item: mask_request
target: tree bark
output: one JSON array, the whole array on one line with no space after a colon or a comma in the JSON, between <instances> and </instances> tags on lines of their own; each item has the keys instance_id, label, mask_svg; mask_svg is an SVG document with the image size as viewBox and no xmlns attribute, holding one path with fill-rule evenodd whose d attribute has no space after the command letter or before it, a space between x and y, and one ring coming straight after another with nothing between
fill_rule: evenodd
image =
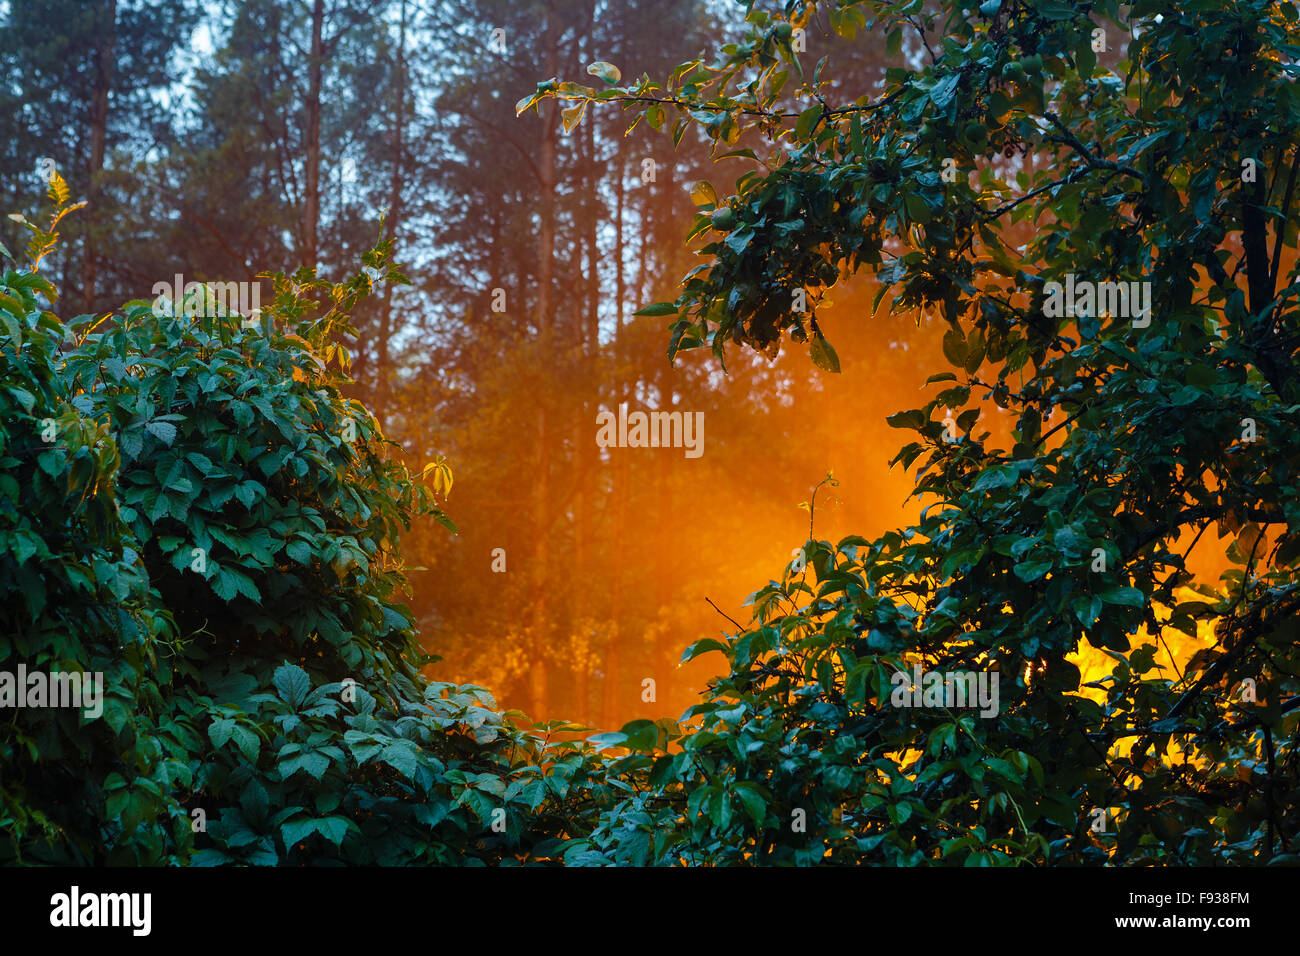
<instances>
[{"instance_id":1,"label":"tree bark","mask_svg":"<svg viewBox=\"0 0 1300 956\"><path fill-rule=\"evenodd\" d=\"M316 267L318 258L318 234L320 210L320 145L324 54L323 29L325 15L324 0L313 0L311 34L311 46L308 67L308 91L306 107L306 127L304 133L304 196L301 231L301 256L303 266Z\"/></svg>"},{"instance_id":2,"label":"tree bark","mask_svg":"<svg viewBox=\"0 0 1300 956\"><path fill-rule=\"evenodd\" d=\"M81 278L84 312L94 312L97 280L97 245L95 233L96 223L99 218L99 201L103 191L99 187L106 151L110 94L113 77L113 60L115 45L117 0L106 0L106 27L95 49L93 66L95 82L90 121L90 148L87 171L87 194L90 213L87 221L81 268Z\"/></svg>"},{"instance_id":3,"label":"tree bark","mask_svg":"<svg viewBox=\"0 0 1300 956\"><path fill-rule=\"evenodd\" d=\"M400 7L399 33L395 81L395 109L392 133L392 165L385 235L390 241L397 237L403 212L402 197L406 81L405 48L407 13L407 1L402 0ZM392 331L392 303L393 283L385 282L383 286L379 320L379 332L376 343L376 387L375 391L376 417L386 430L392 390L392 368L390 346Z\"/></svg>"},{"instance_id":4,"label":"tree bark","mask_svg":"<svg viewBox=\"0 0 1300 956\"><path fill-rule=\"evenodd\" d=\"M532 671L533 718L540 719L547 709L549 692L547 663L551 627L547 577L549 563L551 434L549 395L539 395L537 414L537 466L534 473L533 528L534 552L532 556L530 614L532 637L529 657ZM537 273L538 288L536 317L542 361L551 362L554 350L553 342L552 293L555 219L555 130L557 123L554 106L550 104L543 112L542 137L538 168L540 197L539 259ZM548 75L555 75L557 62L555 13L548 9L544 37Z\"/></svg>"}]
</instances>

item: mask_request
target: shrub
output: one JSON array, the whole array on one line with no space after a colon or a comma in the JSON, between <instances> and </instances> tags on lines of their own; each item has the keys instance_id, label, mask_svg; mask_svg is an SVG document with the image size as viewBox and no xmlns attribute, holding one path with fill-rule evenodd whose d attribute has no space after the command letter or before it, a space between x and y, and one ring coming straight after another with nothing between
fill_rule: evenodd
<instances>
[{"instance_id":1,"label":"shrub","mask_svg":"<svg viewBox=\"0 0 1300 956\"><path fill-rule=\"evenodd\" d=\"M89 722L72 711L18 710L4 742L5 857L44 862L322 864L486 863L546 859L606 789L583 744L549 740L560 724L533 733L498 711L486 689L425 681L411 613L397 598L404 583L398 545L414 519L428 517L455 529L426 485L413 479L362 404L343 398L348 312L371 288L370 274L404 282L385 245L365 255L368 271L335 285L306 272L273 276L274 299L259 321L209 313L195 295L178 304L130 302L112 316L79 318L66 327L36 302L54 291L36 270L7 272L0 294L0 405L4 410L0 584L21 598L5 608L5 623L16 638L0 644L0 663L106 671L104 719ZM42 445L39 432L53 415L59 443ZM61 216L68 209L61 181L51 190ZM52 243L54 224L34 232Z\"/></svg>"}]
</instances>

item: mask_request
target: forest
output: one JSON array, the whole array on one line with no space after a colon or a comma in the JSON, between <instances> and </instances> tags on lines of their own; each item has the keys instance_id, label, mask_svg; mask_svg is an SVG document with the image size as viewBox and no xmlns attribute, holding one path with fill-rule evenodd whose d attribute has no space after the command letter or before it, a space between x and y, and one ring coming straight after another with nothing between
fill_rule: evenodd
<instances>
[{"instance_id":1,"label":"forest","mask_svg":"<svg viewBox=\"0 0 1300 956\"><path fill-rule=\"evenodd\" d=\"M9 866L1285 866L1300 862L1300 234L1300 8L1266 0L267 0L0 0L0 863Z\"/></svg>"}]
</instances>

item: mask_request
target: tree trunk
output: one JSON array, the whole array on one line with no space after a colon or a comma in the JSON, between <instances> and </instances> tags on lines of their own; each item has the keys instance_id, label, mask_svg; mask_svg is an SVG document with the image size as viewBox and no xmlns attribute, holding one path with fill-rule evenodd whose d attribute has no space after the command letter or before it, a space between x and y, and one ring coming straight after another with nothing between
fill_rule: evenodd
<instances>
[{"instance_id":1,"label":"tree trunk","mask_svg":"<svg viewBox=\"0 0 1300 956\"><path fill-rule=\"evenodd\" d=\"M83 311L89 313L94 311L97 279L97 246L95 233L96 223L100 218L99 200L101 195L99 183L104 164L106 149L110 93L113 77L113 59L116 35L116 0L107 0L105 29L95 49L93 66L95 81L90 120L90 149L87 172L87 193L90 214L87 220L81 272Z\"/></svg>"},{"instance_id":2,"label":"tree trunk","mask_svg":"<svg viewBox=\"0 0 1300 956\"><path fill-rule=\"evenodd\" d=\"M318 257L318 233L320 210L320 150L324 47L323 40L324 0L314 0L312 12L311 48L308 66L308 93L306 107L306 128L304 134L304 196L301 231L301 256L303 266L316 267Z\"/></svg>"},{"instance_id":3,"label":"tree trunk","mask_svg":"<svg viewBox=\"0 0 1300 956\"><path fill-rule=\"evenodd\" d=\"M532 670L533 719L541 719L546 710L549 691L547 664L550 630L547 576L549 563L550 509L549 481L551 432L549 395L539 395L537 415L537 468L534 474L533 529L534 552L532 556L530 614L532 637L529 657ZM555 107L550 103L543 112L542 139L539 159L540 219L537 310L536 319L539 336L539 351L543 361L550 364L553 354L552 293L555 219ZM556 33L554 12L548 10L544 38L548 76L556 73Z\"/></svg>"},{"instance_id":4,"label":"tree trunk","mask_svg":"<svg viewBox=\"0 0 1300 956\"><path fill-rule=\"evenodd\" d=\"M400 8L399 38L396 62L395 89L395 111L392 132L392 164L385 238L396 239L400 226L402 211L402 181L404 146L404 112L406 88L405 53L407 2L402 0ZM392 333L392 301L393 283L385 282L383 287L376 346L376 364L375 413L382 427L387 431L393 374L390 350L390 341Z\"/></svg>"}]
</instances>

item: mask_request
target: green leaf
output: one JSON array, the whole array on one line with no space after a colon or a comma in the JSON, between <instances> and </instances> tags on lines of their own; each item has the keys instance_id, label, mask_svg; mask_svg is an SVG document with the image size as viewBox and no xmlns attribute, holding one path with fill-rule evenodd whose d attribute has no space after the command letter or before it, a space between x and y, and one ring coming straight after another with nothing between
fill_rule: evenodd
<instances>
[{"instance_id":1,"label":"green leaf","mask_svg":"<svg viewBox=\"0 0 1300 956\"><path fill-rule=\"evenodd\" d=\"M307 672L297 665L287 663L277 668L273 677L273 683L281 699L295 709L299 708L311 692L311 682Z\"/></svg>"},{"instance_id":2,"label":"green leaf","mask_svg":"<svg viewBox=\"0 0 1300 956\"><path fill-rule=\"evenodd\" d=\"M269 797L265 788L258 780L252 779L245 787L240 799L240 805L246 819L253 823L257 823L265 818L270 808Z\"/></svg>"},{"instance_id":3,"label":"green leaf","mask_svg":"<svg viewBox=\"0 0 1300 956\"><path fill-rule=\"evenodd\" d=\"M892 428L901 428L920 429L926 424L926 416L919 410L902 411L886 417L886 421Z\"/></svg>"},{"instance_id":4,"label":"green leaf","mask_svg":"<svg viewBox=\"0 0 1300 956\"><path fill-rule=\"evenodd\" d=\"M840 373L840 365L837 354L829 342L822 334L816 333L812 340L810 350L812 359L817 366L828 372Z\"/></svg>"},{"instance_id":5,"label":"green leaf","mask_svg":"<svg viewBox=\"0 0 1300 956\"><path fill-rule=\"evenodd\" d=\"M160 421L150 421L145 424L144 428L170 448L175 439L177 434L177 430L175 426L168 422Z\"/></svg>"},{"instance_id":6,"label":"green leaf","mask_svg":"<svg viewBox=\"0 0 1300 956\"><path fill-rule=\"evenodd\" d=\"M616 747L623 747L627 746L627 739L625 735L619 732L607 732L589 736L587 740L598 750Z\"/></svg>"},{"instance_id":7,"label":"green leaf","mask_svg":"<svg viewBox=\"0 0 1300 956\"><path fill-rule=\"evenodd\" d=\"M119 445L121 449L129 459L138 459L143 449L144 442L140 431L133 429L123 433L120 438Z\"/></svg>"},{"instance_id":8,"label":"green leaf","mask_svg":"<svg viewBox=\"0 0 1300 956\"><path fill-rule=\"evenodd\" d=\"M326 755L317 751L306 751L283 758L278 762L277 767L282 777L287 780L299 771L304 771L313 778L319 780L329 770L330 760Z\"/></svg>"},{"instance_id":9,"label":"green leaf","mask_svg":"<svg viewBox=\"0 0 1300 956\"><path fill-rule=\"evenodd\" d=\"M939 111L943 111L954 97L961 79L961 72L954 72L935 85L929 92L929 97Z\"/></svg>"},{"instance_id":10,"label":"green leaf","mask_svg":"<svg viewBox=\"0 0 1300 956\"><path fill-rule=\"evenodd\" d=\"M296 820L288 821L281 825L281 836L287 850L292 850L296 845L301 843L316 832L316 821L311 818L301 818Z\"/></svg>"},{"instance_id":11,"label":"green leaf","mask_svg":"<svg viewBox=\"0 0 1300 956\"><path fill-rule=\"evenodd\" d=\"M660 730L657 724L652 721L643 719L633 721L625 725L620 731L625 738L624 746L634 750L653 750L659 745Z\"/></svg>"},{"instance_id":12,"label":"green leaf","mask_svg":"<svg viewBox=\"0 0 1300 956\"><path fill-rule=\"evenodd\" d=\"M236 724L232 730L232 736L237 746L245 758L250 762L255 762L260 749L260 738L249 728Z\"/></svg>"},{"instance_id":13,"label":"green leaf","mask_svg":"<svg viewBox=\"0 0 1300 956\"><path fill-rule=\"evenodd\" d=\"M680 663L686 663L705 653L716 651L725 652L729 650L728 645L712 638L704 638L689 645L682 655Z\"/></svg>"},{"instance_id":14,"label":"green leaf","mask_svg":"<svg viewBox=\"0 0 1300 956\"><path fill-rule=\"evenodd\" d=\"M21 349L22 341L22 334L18 323L14 317L10 315L8 311L0 311L0 319L13 342L15 354L19 354Z\"/></svg>"},{"instance_id":15,"label":"green leaf","mask_svg":"<svg viewBox=\"0 0 1300 956\"><path fill-rule=\"evenodd\" d=\"M1139 608L1143 608L1146 603L1145 595L1138 589L1127 586L1116 586L1101 592L1100 597L1106 603Z\"/></svg>"},{"instance_id":16,"label":"green leaf","mask_svg":"<svg viewBox=\"0 0 1300 956\"><path fill-rule=\"evenodd\" d=\"M1188 366L1185 372L1185 382L1190 386L1205 392L1211 391L1218 382L1218 375L1210 367L1200 363L1195 363Z\"/></svg>"},{"instance_id":17,"label":"green leaf","mask_svg":"<svg viewBox=\"0 0 1300 956\"><path fill-rule=\"evenodd\" d=\"M229 601L233 599L237 592L234 576L229 572L223 569L210 578L210 584L215 594L223 601ZM208 569L212 567L211 562Z\"/></svg>"},{"instance_id":18,"label":"green leaf","mask_svg":"<svg viewBox=\"0 0 1300 956\"><path fill-rule=\"evenodd\" d=\"M236 720L229 718L222 718L214 720L209 726L208 731L209 737L214 747L220 749L231 737L236 725Z\"/></svg>"},{"instance_id":19,"label":"green leaf","mask_svg":"<svg viewBox=\"0 0 1300 956\"><path fill-rule=\"evenodd\" d=\"M915 192L908 192L903 199L907 212L908 218L914 222L924 224L929 222L931 217L929 208L920 194Z\"/></svg>"},{"instance_id":20,"label":"green leaf","mask_svg":"<svg viewBox=\"0 0 1300 956\"><path fill-rule=\"evenodd\" d=\"M315 820L317 832L337 847L341 844L349 829L349 822L346 817L336 816L331 816Z\"/></svg>"},{"instance_id":21,"label":"green leaf","mask_svg":"<svg viewBox=\"0 0 1300 956\"><path fill-rule=\"evenodd\" d=\"M416 746L412 741L404 740L399 740L384 747L378 759L391 766L408 779L414 779L418 769L418 764Z\"/></svg>"},{"instance_id":22,"label":"green leaf","mask_svg":"<svg viewBox=\"0 0 1300 956\"><path fill-rule=\"evenodd\" d=\"M987 345L983 332L976 328L965 341L966 354L962 364L967 374L975 374L985 357Z\"/></svg>"},{"instance_id":23,"label":"green leaf","mask_svg":"<svg viewBox=\"0 0 1300 956\"><path fill-rule=\"evenodd\" d=\"M671 303L661 302L644 307L633 314L637 316L661 316L677 314L678 310L676 306Z\"/></svg>"},{"instance_id":24,"label":"green leaf","mask_svg":"<svg viewBox=\"0 0 1300 956\"><path fill-rule=\"evenodd\" d=\"M950 363L961 368L965 365L967 350L966 338L959 329L954 328L945 333L942 342L943 353Z\"/></svg>"},{"instance_id":25,"label":"green leaf","mask_svg":"<svg viewBox=\"0 0 1300 956\"><path fill-rule=\"evenodd\" d=\"M813 105L800 113L796 121L795 134L796 140L800 142L806 141L818 119L822 117L824 110L821 105Z\"/></svg>"},{"instance_id":26,"label":"green leaf","mask_svg":"<svg viewBox=\"0 0 1300 956\"><path fill-rule=\"evenodd\" d=\"M205 476L214 470L213 462L207 456L197 452L190 452L185 457Z\"/></svg>"},{"instance_id":27,"label":"green leaf","mask_svg":"<svg viewBox=\"0 0 1300 956\"><path fill-rule=\"evenodd\" d=\"M376 740L375 735L370 734L355 730L348 730L343 737L350 748L353 758L360 764L364 763L380 753L386 745L380 740Z\"/></svg>"},{"instance_id":28,"label":"green leaf","mask_svg":"<svg viewBox=\"0 0 1300 956\"><path fill-rule=\"evenodd\" d=\"M26 389L18 386L11 386L9 390L18 400L26 412L30 414L33 410L37 401L36 396Z\"/></svg>"},{"instance_id":29,"label":"green leaf","mask_svg":"<svg viewBox=\"0 0 1300 956\"><path fill-rule=\"evenodd\" d=\"M1008 466L997 466L983 470L971 487L971 492L981 492L1008 487L1016 483L1017 473L1015 468Z\"/></svg>"},{"instance_id":30,"label":"green leaf","mask_svg":"<svg viewBox=\"0 0 1300 956\"><path fill-rule=\"evenodd\" d=\"M1015 576L1026 583L1030 583L1041 578L1054 567L1054 562L1047 558L1035 558L1014 565Z\"/></svg>"},{"instance_id":31,"label":"green leaf","mask_svg":"<svg viewBox=\"0 0 1300 956\"><path fill-rule=\"evenodd\" d=\"M902 34L900 29L894 28L888 35L886 41L886 52L889 57L897 57L901 50Z\"/></svg>"},{"instance_id":32,"label":"green leaf","mask_svg":"<svg viewBox=\"0 0 1300 956\"><path fill-rule=\"evenodd\" d=\"M617 85L621 79L621 73L619 69L612 64L604 61L598 61L591 64L586 68L588 73L596 76L611 86Z\"/></svg>"},{"instance_id":33,"label":"green leaf","mask_svg":"<svg viewBox=\"0 0 1300 956\"><path fill-rule=\"evenodd\" d=\"M756 827L762 827L766 814L766 801L758 787L752 783L740 782L732 790Z\"/></svg>"},{"instance_id":34,"label":"green leaf","mask_svg":"<svg viewBox=\"0 0 1300 956\"><path fill-rule=\"evenodd\" d=\"M1075 62L1078 75L1085 81L1092 77L1097 62L1097 56L1091 45L1092 41L1091 34L1087 31L1080 31L1075 46Z\"/></svg>"}]
</instances>

